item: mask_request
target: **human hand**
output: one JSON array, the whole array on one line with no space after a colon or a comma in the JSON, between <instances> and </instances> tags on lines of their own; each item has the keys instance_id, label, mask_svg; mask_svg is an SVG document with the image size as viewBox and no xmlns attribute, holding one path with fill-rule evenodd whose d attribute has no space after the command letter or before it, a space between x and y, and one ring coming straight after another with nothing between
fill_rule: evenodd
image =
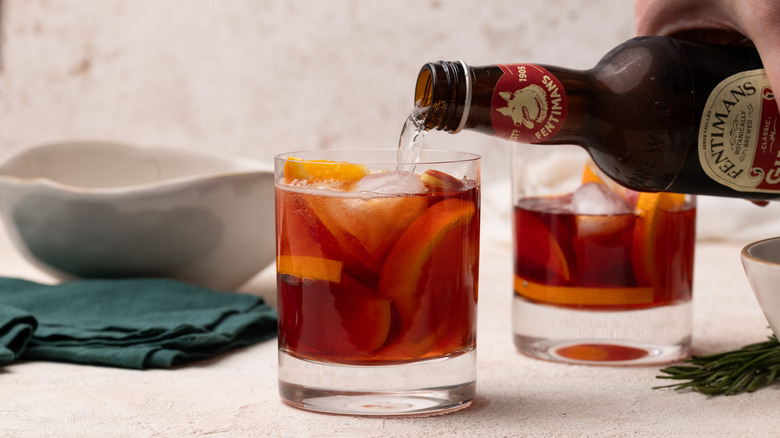
<instances>
[{"instance_id":1,"label":"human hand","mask_svg":"<svg viewBox=\"0 0 780 438\"><path fill-rule=\"evenodd\" d=\"M634 0L636 35L661 35L702 42L729 44L753 44L758 51L773 89L780 89L780 1L776 0Z\"/></svg>"}]
</instances>

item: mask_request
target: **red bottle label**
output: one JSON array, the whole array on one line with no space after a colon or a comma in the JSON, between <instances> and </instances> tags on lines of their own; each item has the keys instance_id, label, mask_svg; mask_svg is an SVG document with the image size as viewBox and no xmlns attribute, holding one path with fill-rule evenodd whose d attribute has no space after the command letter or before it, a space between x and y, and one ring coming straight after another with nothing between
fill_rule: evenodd
<instances>
[{"instance_id":1,"label":"red bottle label","mask_svg":"<svg viewBox=\"0 0 780 438\"><path fill-rule=\"evenodd\" d=\"M491 109L491 121L497 137L524 143L536 143L552 137L557 134L564 122L567 109L565 91L560 81L547 70L535 64L498 65L504 73L497 83L494 90Z\"/></svg>"},{"instance_id":2,"label":"red bottle label","mask_svg":"<svg viewBox=\"0 0 780 438\"><path fill-rule=\"evenodd\" d=\"M777 137L780 114L777 101L763 69L741 72L721 82L710 95L706 104L699 129L699 157L703 170L714 180L735 190L746 192L780 193L780 142Z\"/></svg>"}]
</instances>

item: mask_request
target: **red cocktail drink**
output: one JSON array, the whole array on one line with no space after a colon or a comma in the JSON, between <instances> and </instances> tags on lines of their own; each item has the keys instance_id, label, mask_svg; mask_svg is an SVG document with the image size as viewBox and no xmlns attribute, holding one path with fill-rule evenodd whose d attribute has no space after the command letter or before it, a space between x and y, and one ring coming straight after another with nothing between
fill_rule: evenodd
<instances>
[{"instance_id":1,"label":"red cocktail drink","mask_svg":"<svg viewBox=\"0 0 780 438\"><path fill-rule=\"evenodd\" d=\"M515 246L515 291L525 299L552 305L581 309L628 310L667 305L691 300L695 230L695 209L683 200L677 205L627 213L595 215L591 214L578 214L561 207L561 198L523 198L516 204L514 215L516 235ZM660 196L653 194L640 194L639 196Z\"/></svg>"},{"instance_id":2,"label":"red cocktail drink","mask_svg":"<svg viewBox=\"0 0 780 438\"><path fill-rule=\"evenodd\" d=\"M387 370L473 354L476 340L476 314L480 216L478 173L421 164L413 173L358 161L346 162L338 160L316 161L290 156L280 163L276 188L277 270L280 365L295 364L303 371L305 364L322 364L344 373L344 380L326 383L329 394L350 389L349 371L362 372L372 368L377 380L369 385L391 388L393 376L382 375ZM295 394L309 377L303 378L298 374L290 378L280 377L283 398L292 405L306 404L296 400ZM376 390L367 386L352 392L371 393Z\"/></svg>"},{"instance_id":3,"label":"red cocktail drink","mask_svg":"<svg viewBox=\"0 0 780 438\"><path fill-rule=\"evenodd\" d=\"M695 235L695 198L686 195L667 193L640 193L619 186L591 166L587 166L580 186L571 192L535 194L516 181L513 223L514 236L513 329L515 344L519 351L534 357L576 363L624 364L664 362L678 359L687 353L690 343L691 305Z\"/></svg>"}]
</instances>

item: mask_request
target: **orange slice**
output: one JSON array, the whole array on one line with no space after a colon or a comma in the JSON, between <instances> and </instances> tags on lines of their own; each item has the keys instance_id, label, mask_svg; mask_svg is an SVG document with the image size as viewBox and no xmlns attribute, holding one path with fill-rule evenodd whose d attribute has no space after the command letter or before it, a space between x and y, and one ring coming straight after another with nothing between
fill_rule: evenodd
<instances>
[{"instance_id":1,"label":"orange slice","mask_svg":"<svg viewBox=\"0 0 780 438\"><path fill-rule=\"evenodd\" d=\"M604 184L604 181L601 176L601 172L596 168L594 163L589 159L584 168L582 178L582 184L593 182Z\"/></svg>"},{"instance_id":2,"label":"orange slice","mask_svg":"<svg viewBox=\"0 0 780 438\"><path fill-rule=\"evenodd\" d=\"M435 247L445 236L449 231L463 226L475 214L475 207L474 203L458 199L448 199L437 203L425 210L401 235L389 253L380 275L379 290L381 295L393 299L404 317L402 313L414 313L414 297L420 293L417 287L423 267Z\"/></svg>"},{"instance_id":3,"label":"orange slice","mask_svg":"<svg viewBox=\"0 0 780 438\"><path fill-rule=\"evenodd\" d=\"M648 304L653 302L653 288L649 287L583 287L559 286L536 283L514 275L514 290L519 295L534 301L564 306L604 306Z\"/></svg>"},{"instance_id":4,"label":"orange slice","mask_svg":"<svg viewBox=\"0 0 780 438\"><path fill-rule=\"evenodd\" d=\"M277 271L281 274L286 274L302 278L307 278L317 280L322 280L334 283L341 283L342 267L343 263L340 261L310 256L281 255L277 257Z\"/></svg>"},{"instance_id":5,"label":"orange slice","mask_svg":"<svg viewBox=\"0 0 780 438\"><path fill-rule=\"evenodd\" d=\"M656 245L659 239L659 232L663 225L661 221L665 211L676 211L686 208L686 195L673 193L649 193L641 192L638 197L636 206L638 213L635 226L633 239L632 260L634 268L634 272L638 285L655 285L659 280L656 262Z\"/></svg>"},{"instance_id":6,"label":"orange slice","mask_svg":"<svg viewBox=\"0 0 780 438\"><path fill-rule=\"evenodd\" d=\"M323 160L305 160L295 157L287 157L283 171L286 184L295 181L320 182L329 181L334 181L344 183L356 181L369 174L368 168L363 165L344 162L338 162Z\"/></svg>"},{"instance_id":7,"label":"orange slice","mask_svg":"<svg viewBox=\"0 0 780 438\"><path fill-rule=\"evenodd\" d=\"M452 318L458 319L458 315L441 316L437 318L430 317L438 309L449 309L461 312L468 308L468 304L457 305L449 301L459 299L473 299L469 297L451 297L447 295L451 290L461 290L448 284L448 279L436 278L423 278L424 268L430 264L438 261L432 260L432 254L441 250L458 259L458 266L452 260L453 269L469 269L476 265L476 260L464 260L464 256L476 258L476 247L473 252L463 248L464 237L470 222L476 211L475 203L457 199L448 199L439 202L428 208L406 229L388 255L379 278L379 295L391 299L395 305L401 322L399 339L386 350L388 355L411 359L422 357L432 348L441 336L439 329L446 328L445 322ZM454 272L450 277L456 277Z\"/></svg>"},{"instance_id":8,"label":"orange slice","mask_svg":"<svg viewBox=\"0 0 780 438\"><path fill-rule=\"evenodd\" d=\"M517 242L517 263L525 266L526 270L538 272L549 272L555 274L561 283L568 283L572 281L572 274L573 270L558 239L567 242L575 238L574 234L560 227L556 227L558 236L554 235L543 221L529 211L525 211L515 217L515 230Z\"/></svg>"}]
</instances>

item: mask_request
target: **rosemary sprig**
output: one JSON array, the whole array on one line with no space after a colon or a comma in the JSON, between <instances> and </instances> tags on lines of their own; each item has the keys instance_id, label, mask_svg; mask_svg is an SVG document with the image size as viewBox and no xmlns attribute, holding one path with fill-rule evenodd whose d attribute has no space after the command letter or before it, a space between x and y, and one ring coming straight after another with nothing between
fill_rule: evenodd
<instances>
[{"instance_id":1,"label":"rosemary sprig","mask_svg":"<svg viewBox=\"0 0 780 438\"><path fill-rule=\"evenodd\" d=\"M660 370L664 374L656 377L660 379L685 380L686 382L655 387L654 389L671 387L677 390L690 389L706 395L731 395L746 391L753 392L774 382L780 375L780 343L775 335L771 335L767 341L745 346L737 350L705 356L695 356L683 362L692 365L683 365L667 367Z\"/></svg>"}]
</instances>

